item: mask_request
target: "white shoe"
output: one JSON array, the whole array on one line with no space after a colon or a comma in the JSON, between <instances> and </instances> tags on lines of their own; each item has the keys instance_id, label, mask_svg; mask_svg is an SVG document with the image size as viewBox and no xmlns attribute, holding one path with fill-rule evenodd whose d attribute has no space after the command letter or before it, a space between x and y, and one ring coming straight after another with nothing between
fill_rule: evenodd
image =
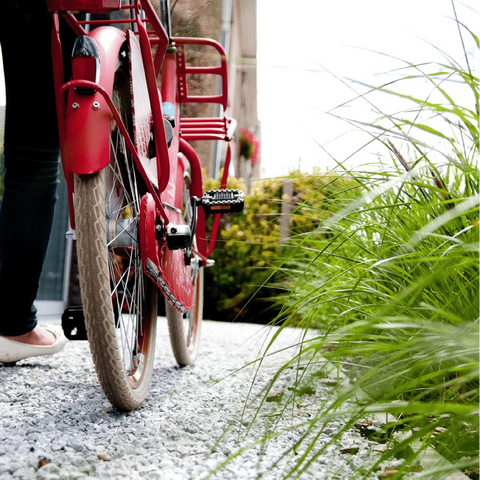
<instances>
[{"instance_id":1,"label":"white shoe","mask_svg":"<svg viewBox=\"0 0 480 480\"><path fill-rule=\"evenodd\" d=\"M55 343L51 345L33 345L20 342L4 337L0 336L0 363L11 364L23 359L30 357L55 354L62 350L66 344L67 340L61 329L49 327L45 329L54 335L56 339Z\"/></svg>"}]
</instances>

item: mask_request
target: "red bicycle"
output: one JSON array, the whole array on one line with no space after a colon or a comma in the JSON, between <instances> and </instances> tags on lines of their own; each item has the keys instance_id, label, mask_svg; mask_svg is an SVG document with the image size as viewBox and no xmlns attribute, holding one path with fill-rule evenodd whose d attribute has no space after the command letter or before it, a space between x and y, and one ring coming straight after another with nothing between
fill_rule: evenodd
<instances>
[{"instance_id":1,"label":"red bicycle","mask_svg":"<svg viewBox=\"0 0 480 480\"><path fill-rule=\"evenodd\" d=\"M87 335L100 384L110 402L119 410L131 410L140 406L147 394L154 362L158 291L166 298L166 313L174 356L180 366L192 364L197 356L203 307L203 270L215 245L221 213L243 210L243 192L225 189L231 154L228 144L221 190L203 192L201 164L190 142L196 140L232 140L236 122L224 114L213 118L182 118L181 105L189 103L212 103L227 107L227 68L225 52L219 43L209 39L170 38L169 2L161 1L159 17L149 0L135 0L123 6L119 0L48 0L54 21L52 48L63 168L67 183L71 224L76 233L81 294ZM189 95L187 75L215 75L221 78L221 94L199 96ZM197 67L187 65L185 51L192 45L205 47L216 53L218 60L213 66ZM71 28L77 36L70 59L71 78L65 78L61 36L63 28ZM206 233L205 213L217 213L208 242ZM117 12L115 18L95 20L95 13Z\"/></svg>"}]
</instances>

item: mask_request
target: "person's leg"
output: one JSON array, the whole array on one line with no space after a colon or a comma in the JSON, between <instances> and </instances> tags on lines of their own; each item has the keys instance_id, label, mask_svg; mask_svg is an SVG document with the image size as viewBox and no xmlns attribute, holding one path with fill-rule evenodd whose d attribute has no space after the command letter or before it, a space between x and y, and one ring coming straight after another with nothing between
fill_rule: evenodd
<instances>
[{"instance_id":1,"label":"person's leg","mask_svg":"<svg viewBox=\"0 0 480 480\"><path fill-rule=\"evenodd\" d=\"M40 0L7 0L1 5L0 37L4 66L7 98L4 161L5 165L4 188L0 212L0 336L16 336L32 332L36 326L36 311L33 305L50 234L56 197L59 151L50 50L51 18L46 12L45 2Z\"/></svg>"}]
</instances>

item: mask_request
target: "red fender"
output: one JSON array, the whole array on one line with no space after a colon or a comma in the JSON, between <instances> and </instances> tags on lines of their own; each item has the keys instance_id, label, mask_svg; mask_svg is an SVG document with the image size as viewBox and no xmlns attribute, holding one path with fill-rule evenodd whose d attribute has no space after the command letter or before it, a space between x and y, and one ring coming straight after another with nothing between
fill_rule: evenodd
<instances>
[{"instance_id":1,"label":"red fender","mask_svg":"<svg viewBox=\"0 0 480 480\"><path fill-rule=\"evenodd\" d=\"M79 95L71 88L68 92L66 107L64 129L64 142L62 150L62 160L65 174L90 174L101 170L108 165L110 158L110 148L109 143L112 114L110 109L102 95L98 92L92 95ZM125 33L114 27L99 27L88 35L96 41L100 56L100 76L99 85L111 96L113 88L115 68L120 49L126 39Z\"/></svg>"}]
</instances>

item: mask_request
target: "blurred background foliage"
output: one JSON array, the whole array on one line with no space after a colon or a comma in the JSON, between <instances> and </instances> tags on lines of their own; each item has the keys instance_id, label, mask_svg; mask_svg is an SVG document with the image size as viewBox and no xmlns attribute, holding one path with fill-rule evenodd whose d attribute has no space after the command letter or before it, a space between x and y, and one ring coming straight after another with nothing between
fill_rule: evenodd
<instances>
[{"instance_id":1,"label":"blurred background foliage","mask_svg":"<svg viewBox=\"0 0 480 480\"><path fill-rule=\"evenodd\" d=\"M287 238L281 238L282 203L289 208L290 214L286 220L288 236L299 239L304 235L316 228L335 211L342 207L346 199L345 192L359 191L359 184L347 176L335 173L325 173L321 174L317 171L307 175L299 171L292 171L287 177L263 179L254 182L250 194L246 195L244 212L232 215L222 215L222 228L219 234L216 247L211 258L215 260L215 266L205 270L205 295L204 318L215 320L229 321L233 320L267 324L277 316L280 307L276 299L283 289L281 285L271 286L272 277L280 278L276 265ZM227 187L246 190L242 179L229 177ZM204 190L219 188L219 182L212 179L204 179ZM286 194L283 187L286 182L291 182L290 195ZM269 285L265 284L269 278Z\"/></svg>"}]
</instances>

